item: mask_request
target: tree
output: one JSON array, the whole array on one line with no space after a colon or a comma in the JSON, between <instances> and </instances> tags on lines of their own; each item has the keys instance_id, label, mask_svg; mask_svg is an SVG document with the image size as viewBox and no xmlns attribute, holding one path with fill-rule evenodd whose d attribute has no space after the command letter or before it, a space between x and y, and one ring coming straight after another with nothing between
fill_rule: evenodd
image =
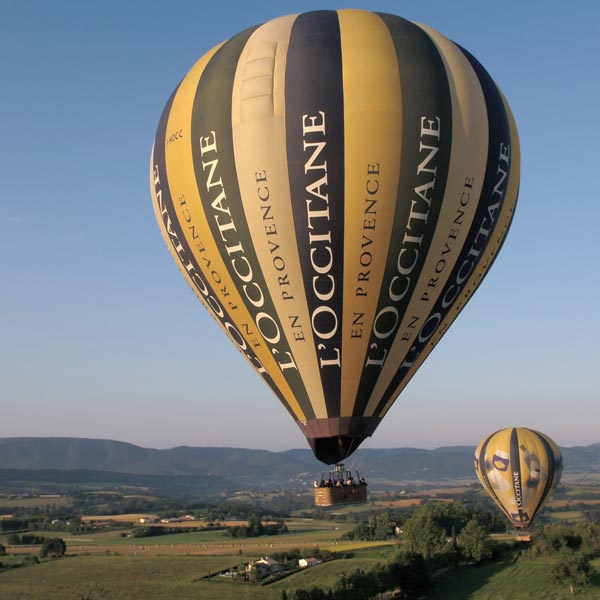
<instances>
[{"instance_id":1,"label":"tree","mask_svg":"<svg viewBox=\"0 0 600 600\"><path fill-rule=\"evenodd\" d=\"M251 514L248 519L248 537L256 537L260 536L264 534L264 527L259 516L255 514Z\"/></svg>"},{"instance_id":2,"label":"tree","mask_svg":"<svg viewBox=\"0 0 600 600\"><path fill-rule=\"evenodd\" d=\"M54 555L55 557L59 557L63 556L66 552L66 544L62 538L55 537L57 538L48 538L43 544L40 550L39 557L44 558L50 554Z\"/></svg>"},{"instance_id":3,"label":"tree","mask_svg":"<svg viewBox=\"0 0 600 600\"><path fill-rule=\"evenodd\" d=\"M390 539L394 534L396 523L390 519L389 515L385 513L379 515L375 515L372 527L373 531L373 540L385 541Z\"/></svg>"},{"instance_id":4,"label":"tree","mask_svg":"<svg viewBox=\"0 0 600 600\"><path fill-rule=\"evenodd\" d=\"M422 511L417 511L412 517L407 520L403 527L404 537L408 551L417 553L423 556L426 560L430 560L436 553L442 553L447 549L446 540L446 534L444 528L437 523L432 517Z\"/></svg>"},{"instance_id":5,"label":"tree","mask_svg":"<svg viewBox=\"0 0 600 600\"><path fill-rule=\"evenodd\" d=\"M322 600L326 598L330 597L327 592L321 588L315 586L305 589L297 589L290 592L286 597L290 600ZM281 599L283 600L283 593Z\"/></svg>"},{"instance_id":6,"label":"tree","mask_svg":"<svg viewBox=\"0 0 600 600\"><path fill-rule=\"evenodd\" d=\"M600 526L596 523L584 523L576 525L576 530L581 539L581 546L580 548L583 553L589 556L594 557L600 556Z\"/></svg>"},{"instance_id":7,"label":"tree","mask_svg":"<svg viewBox=\"0 0 600 600\"><path fill-rule=\"evenodd\" d=\"M595 570L591 563L589 558L583 554L565 550L559 556L559 560L552 566L552 579L558 583L569 583L572 595L574 593L574 586L585 586L590 584L595 574Z\"/></svg>"},{"instance_id":8,"label":"tree","mask_svg":"<svg viewBox=\"0 0 600 600\"><path fill-rule=\"evenodd\" d=\"M429 570L425 560L421 554L409 552L401 551L387 567L388 572L392 579L387 579L385 587L387 589L398 586L402 591L404 597L415 598L424 596L428 590L431 582Z\"/></svg>"},{"instance_id":9,"label":"tree","mask_svg":"<svg viewBox=\"0 0 600 600\"><path fill-rule=\"evenodd\" d=\"M6 549L4 545L0 543L0 556L2 556L6 555Z\"/></svg>"},{"instance_id":10,"label":"tree","mask_svg":"<svg viewBox=\"0 0 600 600\"><path fill-rule=\"evenodd\" d=\"M581 536L574 530L567 525L557 524L553 524L544 527L543 532L543 539L547 547L555 551L562 551L567 549L576 550L580 548L582 541Z\"/></svg>"},{"instance_id":11,"label":"tree","mask_svg":"<svg viewBox=\"0 0 600 600\"><path fill-rule=\"evenodd\" d=\"M379 591L377 583L377 578L374 572L366 572L358 569L348 576L343 578L343 584L336 586L335 594L334 598L342 600L367 600L373 597Z\"/></svg>"},{"instance_id":12,"label":"tree","mask_svg":"<svg viewBox=\"0 0 600 600\"><path fill-rule=\"evenodd\" d=\"M446 536L451 536L453 528L458 534L470 519L471 516L467 508L460 503L456 502L433 502L424 505L417 511L429 516L440 526L444 529Z\"/></svg>"},{"instance_id":13,"label":"tree","mask_svg":"<svg viewBox=\"0 0 600 600\"><path fill-rule=\"evenodd\" d=\"M491 558L492 554L491 544L489 536L484 527L479 524L476 519L471 519L463 529L458 538L458 545L462 552L464 557L468 560L472 560L478 563L482 562Z\"/></svg>"}]
</instances>

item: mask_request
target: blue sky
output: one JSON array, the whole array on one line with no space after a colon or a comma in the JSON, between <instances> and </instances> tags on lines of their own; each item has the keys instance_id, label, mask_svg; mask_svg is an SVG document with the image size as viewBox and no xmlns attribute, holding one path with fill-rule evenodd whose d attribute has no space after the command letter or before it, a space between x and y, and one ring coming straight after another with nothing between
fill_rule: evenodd
<instances>
[{"instance_id":1,"label":"blue sky","mask_svg":"<svg viewBox=\"0 0 600 600\"><path fill-rule=\"evenodd\" d=\"M513 424L542 430L563 446L600 442L600 321L598 317L600 200L593 184L598 175L600 128L598 116L600 42L596 33L600 4L592 1L558 2L395 1L334 3L327 1L116 2L4 0L0 9L0 70L3 82L0 98L0 170L2 190L0 201L0 436L73 436L117 439L151 447L193 446L240 446L275 450L307 446L303 436L269 390L233 348L184 282L163 244L152 210L148 181L149 154L157 123L168 96L193 63L210 48L245 28L281 15L321 8L355 7L394 13L434 27L477 56L506 94L518 123L522 154L522 184L516 216L503 251L479 291L400 397L366 447L430 447L475 443L488 432Z\"/></svg>"}]
</instances>

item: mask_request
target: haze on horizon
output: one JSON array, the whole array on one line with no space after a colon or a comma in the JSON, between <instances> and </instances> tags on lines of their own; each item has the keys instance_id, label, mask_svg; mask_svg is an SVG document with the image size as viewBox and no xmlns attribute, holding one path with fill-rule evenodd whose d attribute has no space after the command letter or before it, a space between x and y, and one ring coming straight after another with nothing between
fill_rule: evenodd
<instances>
[{"instance_id":1,"label":"haze on horizon","mask_svg":"<svg viewBox=\"0 0 600 600\"><path fill-rule=\"evenodd\" d=\"M184 0L169 6L137 0L128 3L74 4L66 12L40 0L26 0L4 6L6 29L0 42L5 86L0 113L5 142L0 150L2 170L0 293L0 397L2 401L1 437L31 436L109 438L155 448L182 446L229 446L277 450L309 447L301 433L274 396L239 355L184 283L162 241L152 210L148 181L150 147L160 115L170 93L194 62L210 48L247 27L284 14L340 6L336 3L309 1L199 4ZM598 287L600 209L593 185L600 127L595 115L600 83L595 69L600 43L595 31L600 5L589 0L577 3L576 9L562 3L524 4L511 0L494 7L469 1L453 3L382 0L375 8L364 2L344 2L344 6L386 11L429 25L474 53L502 88L516 117L521 142L522 176L516 215L504 248L482 286L403 393L365 448L473 446L487 433L510 425L543 430L562 447L600 442Z\"/></svg>"}]
</instances>

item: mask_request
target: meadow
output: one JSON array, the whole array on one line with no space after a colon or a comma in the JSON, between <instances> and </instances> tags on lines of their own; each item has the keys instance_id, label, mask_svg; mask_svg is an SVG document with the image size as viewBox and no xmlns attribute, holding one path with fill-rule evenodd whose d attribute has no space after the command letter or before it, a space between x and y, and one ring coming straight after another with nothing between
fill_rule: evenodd
<instances>
[{"instance_id":1,"label":"meadow","mask_svg":"<svg viewBox=\"0 0 600 600\"><path fill-rule=\"evenodd\" d=\"M494 563L477 567L463 567L450 572L439 580L435 588L428 596L428 600L532 600L536 599L553 600L567 600L575 597L580 600L597 600L599 596L598 586L587 588L576 588L574 596L567 584L560 585L553 582L550 577L552 562L539 560L535 561L521 557L516 563ZM600 561L595 561L596 568L600 568Z\"/></svg>"},{"instance_id":2,"label":"meadow","mask_svg":"<svg viewBox=\"0 0 600 600\"><path fill-rule=\"evenodd\" d=\"M396 545L355 544L344 548L346 557L299 571L277 582L263 586L256 584L231 581L220 577L204 578L232 566L269 553L270 544L263 539L252 549L220 554L214 543L196 555L185 555L185 545L181 544L175 556L165 546L160 554L135 554L124 551L126 547L120 547L117 555L110 551L98 554L72 554L38 564L0 572L0 598L14 600L47 600L50 596L67 600L163 600L170 598L181 600L195 599L212 600L280 600L281 591L314 586L325 588L333 586L343 572L349 574L357 569L370 570L379 562L390 561L397 549ZM435 588L427 595L427 600L530 600L537 597L546 600L565 600L573 597L567 585L556 585L550 578L551 560L531 560L522 556L514 562L490 564L478 567L461 567L447 573L437 580ZM598 587L577 589L575 597L584 600L598 599ZM331 548L337 540L331 539Z\"/></svg>"},{"instance_id":3,"label":"meadow","mask_svg":"<svg viewBox=\"0 0 600 600\"><path fill-rule=\"evenodd\" d=\"M288 534L255 538L231 538L223 529L210 529L192 532L185 531L144 538L131 537L131 524L146 514L131 513L117 516L99 512L85 515L84 520L114 520L120 522L119 527L78 534L51 531L35 533L49 537L61 536L67 544L67 556L15 568L9 567L25 560L24 554L37 555L41 546L6 546L10 556L0 557L5 568L0 571L0 600L47 600L52 597L64 600L160 600L170 599L235 600L281 600L281 591L316 586L323 588L332 587L343 573L350 574L357 569L370 570L378 563L391 560L400 547L399 542L343 541L342 536L354 527L355 522L325 521L314 518L285 518ZM567 585L560 586L551 581L552 560L533 560L522 554L515 562L489 564L479 567L461 567L442 575L427 598L433 600L523 600L528 599L561 600L573 597ZM216 576L219 571L266 556L290 551L298 548L306 557L318 549L337 553L338 559L299 571L268 585L234 581ZM374 494L368 505L337 507L336 513L354 513L358 519L362 510L404 508L421 504L424 499L448 500L445 496L458 490L438 489L403 497ZM552 521L575 522L582 518L582 511L570 509L570 504L581 503L592 505L600 501L598 488L578 489L564 488L562 497L548 503L555 509L546 514ZM34 498L20 498L24 508L65 504L67 499L58 495ZM576 598L591 600L600 597L598 587L576 590ZM495 539L510 540L510 534L494 534ZM221 525L236 525L241 521L223 521ZM206 521L186 524L206 526ZM15 498L4 498L7 507ZM0 541L6 545L6 538L0 537ZM600 570L600 560L594 564Z\"/></svg>"},{"instance_id":4,"label":"meadow","mask_svg":"<svg viewBox=\"0 0 600 600\"><path fill-rule=\"evenodd\" d=\"M0 497L0 509L17 507L24 508L64 507L71 505L71 500L66 496L58 494L51 494L28 497L14 497L8 496Z\"/></svg>"},{"instance_id":5,"label":"meadow","mask_svg":"<svg viewBox=\"0 0 600 600\"><path fill-rule=\"evenodd\" d=\"M387 560L396 551L396 544L372 542L341 542L340 537L349 526L339 529L329 523L301 520L288 523L295 532L280 536L232 542L222 531L173 534L142 540L120 537L118 532L104 533L103 537L85 536L88 543L75 546L72 539L81 536L64 537L67 543L67 555L62 558L0 572L0 597L15 600L47 600L49 593L63 600L99 600L126 599L163 600L170 597L179 600L195 598L227 600L279 600L282 590L315 585L331 587L343 572L350 573L357 569L371 569L377 561ZM341 552L343 558L300 571L268 586L232 581L217 577L202 579L230 567L271 554L296 548L309 550L318 548ZM15 547L8 549L37 553L39 547Z\"/></svg>"}]
</instances>

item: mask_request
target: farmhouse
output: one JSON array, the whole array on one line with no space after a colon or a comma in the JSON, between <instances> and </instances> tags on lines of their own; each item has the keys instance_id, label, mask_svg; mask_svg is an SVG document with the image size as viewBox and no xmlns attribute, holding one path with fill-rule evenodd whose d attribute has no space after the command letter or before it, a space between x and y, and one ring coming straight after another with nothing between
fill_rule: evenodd
<instances>
[{"instance_id":1,"label":"farmhouse","mask_svg":"<svg viewBox=\"0 0 600 600\"><path fill-rule=\"evenodd\" d=\"M299 562L299 567L302 568L312 567L315 566L320 563L320 561L313 557L308 557L310 558L300 558L298 562Z\"/></svg>"},{"instance_id":2,"label":"farmhouse","mask_svg":"<svg viewBox=\"0 0 600 600\"><path fill-rule=\"evenodd\" d=\"M159 520L155 517L145 516L139 518L139 520L140 524L144 524L157 523L158 521Z\"/></svg>"},{"instance_id":3,"label":"farmhouse","mask_svg":"<svg viewBox=\"0 0 600 600\"><path fill-rule=\"evenodd\" d=\"M246 569L247 572L257 571L259 578L268 575L279 572L279 571L283 570L283 566L277 561L269 557L266 557L253 561L247 564Z\"/></svg>"}]
</instances>

